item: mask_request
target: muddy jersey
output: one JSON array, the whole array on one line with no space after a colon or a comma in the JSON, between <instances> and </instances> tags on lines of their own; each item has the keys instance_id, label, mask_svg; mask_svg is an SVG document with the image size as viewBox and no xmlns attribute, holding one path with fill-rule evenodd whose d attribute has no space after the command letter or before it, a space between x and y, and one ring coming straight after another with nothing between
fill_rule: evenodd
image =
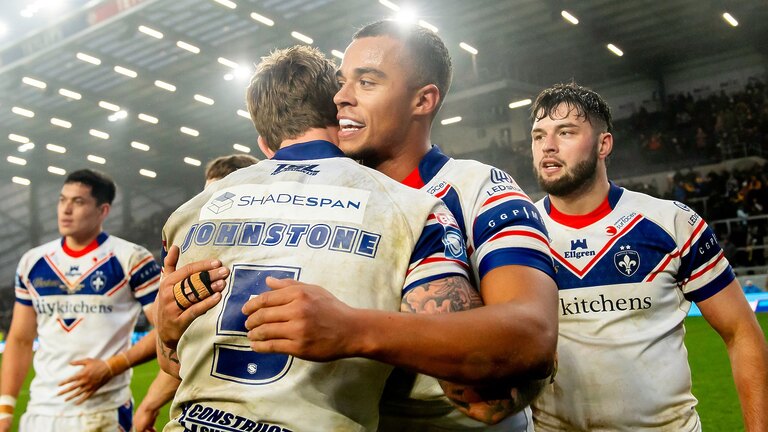
<instances>
[{"instance_id":1,"label":"muddy jersey","mask_svg":"<svg viewBox=\"0 0 768 432\"><path fill-rule=\"evenodd\" d=\"M558 348L559 366L555 381L533 405L537 431L586 431L647 430L692 431L700 428L695 406L697 401L691 393L691 379L684 339L683 323L692 302L703 301L717 293L734 280L734 274L712 232L703 219L683 203L661 200L612 185L604 204L589 216L566 216L553 207L547 197L537 203L549 230L552 252L556 262L560 312Z\"/></svg>"},{"instance_id":2,"label":"muddy jersey","mask_svg":"<svg viewBox=\"0 0 768 432\"><path fill-rule=\"evenodd\" d=\"M511 265L520 265L538 269L554 278L554 270L543 219L530 199L509 174L497 168L472 160L458 160L450 158L441 152L437 146L433 146L414 171L404 180L404 184L426 191L444 202L455 216L466 243L474 284L479 287L480 281L487 273L496 268ZM428 427L438 430L488 430L521 431L531 430L529 408L493 428L465 416L452 408L435 379L420 374L414 381L410 374L397 371L390 382L386 397L382 404L382 411L398 420L387 424L387 430L423 430ZM409 379L413 382L410 398L403 398L403 388Z\"/></svg>"},{"instance_id":3,"label":"muddy jersey","mask_svg":"<svg viewBox=\"0 0 768 432\"><path fill-rule=\"evenodd\" d=\"M314 141L281 148L273 158L240 170L215 183L172 214L164 229L165 244L180 246L180 265L215 255L232 270L220 303L194 321L178 342L182 381L172 407L172 420L165 431L375 431L378 418L378 402L391 366L360 357L320 363L280 354L262 354L251 351L244 326L246 317L240 310L248 299L266 290L265 277L288 278L322 286L351 307L399 311L403 295L415 286L454 275L467 276L466 249L455 219L439 200L406 187L345 157L337 147L325 141Z\"/></svg>"},{"instance_id":4,"label":"muddy jersey","mask_svg":"<svg viewBox=\"0 0 768 432\"><path fill-rule=\"evenodd\" d=\"M131 369L113 378L81 405L75 405L74 401L64 402L65 396L55 395L63 388L57 384L82 370L82 366L70 366L71 361L87 358L106 359L128 349L131 344L131 336L142 307L153 303L159 286L160 268L152 256L145 248L102 232L91 245L78 252L68 248L63 239L55 240L28 251L22 258L18 266L15 290L17 303L34 308L36 313L39 345L33 360L35 375L30 388L30 401L26 411L37 414L70 416L88 412L116 408L130 400Z\"/></svg>"}]
</instances>

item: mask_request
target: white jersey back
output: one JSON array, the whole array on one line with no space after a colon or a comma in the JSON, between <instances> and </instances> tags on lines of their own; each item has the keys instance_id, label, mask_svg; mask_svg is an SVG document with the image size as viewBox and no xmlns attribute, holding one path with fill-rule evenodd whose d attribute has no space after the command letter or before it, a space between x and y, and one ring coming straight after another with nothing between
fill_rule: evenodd
<instances>
[{"instance_id":1,"label":"white jersey back","mask_svg":"<svg viewBox=\"0 0 768 432\"><path fill-rule=\"evenodd\" d=\"M510 175L499 169L473 160L455 160L443 154L437 146L433 146L414 172L403 182L414 188L419 188L441 199L455 216L465 239L475 286L479 286L481 279L493 269L511 264L535 268L554 278L554 267L549 251L546 229L542 218L532 202ZM514 432L531 430L529 409L508 419L492 428L454 411L435 379L424 375L417 376L408 400L402 391L409 374L397 371L389 385L382 409L397 419L395 427L403 431L405 418L419 422L408 427L419 429L424 424L450 430L478 430ZM425 415L428 410L434 413L452 412L445 416Z\"/></svg>"},{"instance_id":2,"label":"white jersey back","mask_svg":"<svg viewBox=\"0 0 768 432\"><path fill-rule=\"evenodd\" d=\"M145 248L102 232L92 245L81 251L75 252L67 248L62 239L55 240L28 251L22 258L18 266L15 289L17 302L35 308L39 346L34 358L35 376L31 384L28 412L39 414L72 416L87 412L115 408L130 401L131 369L112 379L81 405L63 401L66 396L55 395L63 388L57 384L80 371L83 367L70 365L70 361L88 358L106 359L128 349L131 344L131 336L142 307L153 303L159 287L160 269L151 254Z\"/></svg>"},{"instance_id":3,"label":"white jersey back","mask_svg":"<svg viewBox=\"0 0 768 432\"><path fill-rule=\"evenodd\" d=\"M239 170L214 184L173 213L163 230L167 244L181 246L180 265L215 255L232 270L221 303L194 321L178 343L182 382L172 406L172 421L165 430L254 431L352 431L375 430L378 417L378 402L391 366L359 357L323 363L306 361L282 354L261 354L250 351L241 310L244 302L266 290L265 277L290 278L324 287L352 307L399 311L403 293L428 281L454 275L466 275L466 258L462 237L452 216L441 202L420 191L412 190L345 157L334 145L320 140L280 149L273 159Z\"/></svg>"},{"instance_id":4,"label":"white jersey back","mask_svg":"<svg viewBox=\"0 0 768 432\"><path fill-rule=\"evenodd\" d=\"M546 198L536 204L545 218L556 263L560 302L560 315L558 348L559 366L555 381L533 405L537 431L573 430L584 431L631 431L648 429L690 431L700 429L699 420L694 408L697 402L691 392L691 378L683 339L684 333L683 321L688 313L691 301L702 301L719 292L735 278L712 232L699 216L683 204L658 199L611 185L604 211L595 213L592 218L576 221L557 212Z\"/></svg>"}]
</instances>

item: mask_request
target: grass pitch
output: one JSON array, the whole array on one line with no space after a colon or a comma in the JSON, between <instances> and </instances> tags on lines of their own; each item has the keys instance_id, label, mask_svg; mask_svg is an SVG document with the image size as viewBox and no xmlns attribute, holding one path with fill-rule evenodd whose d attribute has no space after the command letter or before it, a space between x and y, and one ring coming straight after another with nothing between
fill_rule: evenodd
<instances>
[{"instance_id":1,"label":"grass pitch","mask_svg":"<svg viewBox=\"0 0 768 432\"><path fill-rule=\"evenodd\" d=\"M690 317L685 322L687 331L686 340L693 379L693 392L699 401L698 410L705 430L722 431L744 431L738 399L731 373L727 354L724 344L717 334L702 317ZM158 370L157 362L153 361L135 368L131 386L136 406L142 400ZM13 430L17 430L18 415L24 412L29 396L28 387L31 375L22 389L18 399ZM169 420L169 404L161 410L155 426L160 430ZM768 314L762 313L757 316L764 333L768 333Z\"/></svg>"}]
</instances>

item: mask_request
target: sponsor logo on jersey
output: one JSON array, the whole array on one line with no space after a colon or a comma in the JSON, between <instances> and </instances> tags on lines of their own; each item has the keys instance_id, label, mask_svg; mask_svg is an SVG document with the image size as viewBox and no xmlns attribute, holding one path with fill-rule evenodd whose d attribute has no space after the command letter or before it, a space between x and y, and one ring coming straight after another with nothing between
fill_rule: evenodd
<instances>
[{"instance_id":1,"label":"sponsor logo on jersey","mask_svg":"<svg viewBox=\"0 0 768 432\"><path fill-rule=\"evenodd\" d=\"M188 403L182 406L182 412L178 420L185 431L194 432L233 432L237 431L252 432L293 432L291 430L275 424L264 422L259 422L225 410L215 408L198 403Z\"/></svg>"},{"instance_id":2,"label":"sponsor logo on jersey","mask_svg":"<svg viewBox=\"0 0 768 432\"><path fill-rule=\"evenodd\" d=\"M78 277L82 274L79 268L79 265L71 265L65 274L68 278Z\"/></svg>"},{"instance_id":3,"label":"sponsor logo on jersey","mask_svg":"<svg viewBox=\"0 0 768 432\"><path fill-rule=\"evenodd\" d=\"M111 313L113 310L113 305L88 302L84 299L77 301L48 301L41 297L39 300L34 302L34 307L38 315L51 316L55 315L68 317L85 315L90 314L100 314Z\"/></svg>"},{"instance_id":4,"label":"sponsor logo on jersey","mask_svg":"<svg viewBox=\"0 0 768 432\"><path fill-rule=\"evenodd\" d=\"M208 205L208 209L215 214L219 214L229 209L234 205L234 201L232 199L236 195L229 192L225 192L217 197Z\"/></svg>"},{"instance_id":5,"label":"sponsor logo on jersey","mask_svg":"<svg viewBox=\"0 0 768 432\"><path fill-rule=\"evenodd\" d=\"M270 184L249 184L233 186L222 190L222 194L210 198L200 211L199 220L234 219L252 219L260 214L278 220L310 220L331 222L362 223L369 197L371 192L367 190L327 185L319 185L294 182L279 182Z\"/></svg>"},{"instance_id":6,"label":"sponsor logo on jersey","mask_svg":"<svg viewBox=\"0 0 768 432\"><path fill-rule=\"evenodd\" d=\"M60 288L64 289L62 284L60 280L56 279L46 279L41 277L37 277L32 280L32 284L36 289L45 288Z\"/></svg>"},{"instance_id":7,"label":"sponsor logo on jersey","mask_svg":"<svg viewBox=\"0 0 768 432\"><path fill-rule=\"evenodd\" d=\"M274 175L279 174L285 172L297 172L308 175L313 176L317 175L320 172L314 169L318 167L318 164L311 165L307 164L278 164L277 168L269 175Z\"/></svg>"},{"instance_id":8,"label":"sponsor logo on jersey","mask_svg":"<svg viewBox=\"0 0 768 432\"><path fill-rule=\"evenodd\" d=\"M505 172L496 168L492 168L490 174L490 178L492 183L496 184L507 183L513 184L515 183L511 176Z\"/></svg>"},{"instance_id":9,"label":"sponsor logo on jersey","mask_svg":"<svg viewBox=\"0 0 768 432\"><path fill-rule=\"evenodd\" d=\"M690 212L691 210L689 207L684 204L677 201L673 201L674 205L687 212Z\"/></svg>"},{"instance_id":10,"label":"sponsor logo on jersey","mask_svg":"<svg viewBox=\"0 0 768 432\"><path fill-rule=\"evenodd\" d=\"M611 226L606 227L605 232L606 230L606 235L608 235L610 237L615 235L618 233L618 229L614 226L611 225Z\"/></svg>"},{"instance_id":11,"label":"sponsor logo on jersey","mask_svg":"<svg viewBox=\"0 0 768 432\"><path fill-rule=\"evenodd\" d=\"M563 316L607 312L644 310L652 308L651 297L621 297L612 299L606 298L604 294L600 294L597 299L591 298L584 298L574 297L571 299L560 298L561 314Z\"/></svg>"},{"instance_id":12,"label":"sponsor logo on jersey","mask_svg":"<svg viewBox=\"0 0 768 432\"><path fill-rule=\"evenodd\" d=\"M629 277L633 275L638 270L640 262L640 256L638 252L634 250L631 250L631 246L627 245L622 245L619 252L614 255L614 263L618 271L623 275Z\"/></svg>"},{"instance_id":13,"label":"sponsor logo on jersey","mask_svg":"<svg viewBox=\"0 0 768 432\"><path fill-rule=\"evenodd\" d=\"M637 214L638 213L634 212L622 216L614 222L613 227L615 228L616 232L620 231L625 225L633 220ZM608 234L611 235L613 234Z\"/></svg>"},{"instance_id":14,"label":"sponsor logo on jersey","mask_svg":"<svg viewBox=\"0 0 768 432\"><path fill-rule=\"evenodd\" d=\"M586 256L595 256L596 252L593 250L589 250L586 239L572 239L571 242L570 251L566 251L563 256L568 259L577 259ZM580 251L577 249L584 249L586 250Z\"/></svg>"},{"instance_id":15,"label":"sponsor logo on jersey","mask_svg":"<svg viewBox=\"0 0 768 432\"><path fill-rule=\"evenodd\" d=\"M89 281L92 288L94 292L100 292L107 284L107 280L106 276L103 271L98 270L90 277Z\"/></svg>"}]
</instances>

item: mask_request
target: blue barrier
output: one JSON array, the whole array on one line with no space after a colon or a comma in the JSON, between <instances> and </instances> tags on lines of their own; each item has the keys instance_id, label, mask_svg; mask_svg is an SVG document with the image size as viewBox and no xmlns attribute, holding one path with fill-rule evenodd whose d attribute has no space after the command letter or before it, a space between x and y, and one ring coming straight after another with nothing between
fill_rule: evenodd
<instances>
[{"instance_id":1,"label":"blue barrier","mask_svg":"<svg viewBox=\"0 0 768 432\"><path fill-rule=\"evenodd\" d=\"M760 293L753 293L745 294L746 298L750 305L753 311L758 312L768 312L768 292L762 292ZM701 312L695 303L693 303L689 312L687 316L702 316Z\"/></svg>"}]
</instances>

